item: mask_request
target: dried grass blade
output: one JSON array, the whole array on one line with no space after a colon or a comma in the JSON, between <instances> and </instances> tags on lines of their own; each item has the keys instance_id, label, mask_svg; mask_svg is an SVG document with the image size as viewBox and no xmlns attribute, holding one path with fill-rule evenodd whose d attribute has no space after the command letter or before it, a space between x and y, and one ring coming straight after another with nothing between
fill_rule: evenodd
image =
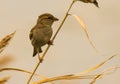
<instances>
[{"instance_id":1,"label":"dried grass blade","mask_svg":"<svg viewBox=\"0 0 120 84\"><path fill-rule=\"evenodd\" d=\"M7 45L8 45L10 41L13 37L15 33L15 32L12 33L4 37L0 42L0 54L4 49Z\"/></svg>"},{"instance_id":2,"label":"dried grass blade","mask_svg":"<svg viewBox=\"0 0 120 84\"><path fill-rule=\"evenodd\" d=\"M81 18L79 16L70 14L72 16L78 21L86 35L89 42L96 52L100 54L100 53L96 48L92 42L87 31L87 28L85 24Z\"/></svg>"},{"instance_id":3,"label":"dried grass blade","mask_svg":"<svg viewBox=\"0 0 120 84\"><path fill-rule=\"evenodd\" d=\"M23 69L15 68L0 68L0 72L7 71L17 71L26 73L31 74L33 73L31 72ZM42 76L44 75L34 74L37 76L43 79L46 79L48 77Z\"/></svg>"},{"instance_id":4,"label":"dried grass blade","mask_svg":"<svg viewBox=\"0 0 120 84\"><path fill-rule=\"evenodd\" d=\"M69 75L66 75L54 77L43 80L38 81L33 83L34 84L40 84L49 82L53 81L62 80L67 80L80 79L91 79L95 77L96 77L96 75L92 75L80 76L76 76L73 74Z\"/></svg>"},{"instance_id":5,"label":"dried grass blade","mask_svg":"<svg viewBox=\"0 0 120 84\"><path fill-rule=\"evenodd\" d=\"M120 66L115 66L108 68L104 70L103 71L101 74L108 75L114 73L119 67L120 69Z\"/></svg>"},{"instance_id":6,"label":"dried grass blade","mask_svg":"<svg viewBox=\"0 0 120 84\"><path fill-rule=\"evenodd\" d=\"M32 74L32 72L22 69L16 68L0 68L0 72L7 71L11 71L9 70L14 71L24 72L25 73ZM43 80L48 79L48 78L44 76L39 74L34 74L39 77ZM55 84L53 82L50 83ZM1 83L0 82L0 84L1 84Z\"/></svg>"},{"instance_id":7,"label":"dried grass blade","mask_svg":"<svg viewBox=\"0 0 120 84\"><path fill-rule=\"evenodd\" d=\"M99 79L105 75L106 75L113 73L109 71L115 70L114 71L119 68L120 68L120 67L115 67L117 66L114 67L105 69L105 70L94 78L90 83L91 84L93 84Z\"/></svg>"},{"instance_id":8,"label":"dried grass blade","mask_svg":"<svg viewBox=\"0 0 120 84\"><path fill-rule=\"evenodd\" d=\"M114 67L107 69L103 72L99 74L93 75L82 75L78 74L80 75L73 74L60 76L49 78L38 81L33 83L34 84L40 84L54 81L61 80L67 80L80 79L93 79L90 84L93 84L104 75L109 74L105 72L118 68L120 68L120 67L116 67L112 68ZM109 60L111 58L110 56ZM108 59L107 58L107 60L108 60Z\"/></svg>"},{"instance_id":9,"label":"dried grass blade","mask_svg":"<svg viewBox=\"0 0 120 84\"><path fill-rule=\"evenodd\" d=\"M100 74L94 78L90 83L91 84L93 84L104 75L102 74Z\"/></svg>"},{"instance_id":10,"label":"dried grass blade","mask_svg":"<svg viewBox=\"0 0 120 84\"><path fill-rule=\"evenodd\" d=\"M4 84L8 81L10 77L5 77L1 79L0 80L0 84Z\"/></svg>"},{"instance_id":11,"label":"dried grass blade","mask_svg":"<svg viewBox=\"0 0 120 84\"><path fill-rule=\"evenodd\" d=\"M78 74L86 74L95 70L99 68L104 64L116 56L117 55L114 55L112 56L106 60L95 66L84 71L79 73ZM76 74L76 75L77 75L77 74Z\"/></svg>"}]
</instances>

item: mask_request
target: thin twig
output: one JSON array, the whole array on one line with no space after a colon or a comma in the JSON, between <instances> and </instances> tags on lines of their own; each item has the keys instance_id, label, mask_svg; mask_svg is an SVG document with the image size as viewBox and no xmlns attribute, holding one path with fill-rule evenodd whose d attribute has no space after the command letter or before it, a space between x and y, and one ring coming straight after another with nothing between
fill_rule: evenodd
<instances>
[{"instance_id":1,"label":"thin twig","mask_svg":"<svg viewBox=\"0 0 120 84\"><path fill-rule=\"evenodd\" d=\"M59 27L58 28L58 29L53 37L51 41L53 42L57 35L63 25L63 24L65 21L69 13L69 12L71 9L75 1L76 0L73 0L68 9ZM27 84L29 84L31 80L37 69L40 65L41 62L42 64L42 61L38 61L38 62L34 70L33 71L33 72L29 78L27 82ZM45 56L51 45L48 45L48 46L44 52L41 58L43 60Z\"/></svg>"},{"instance_id":2,"label":"thin twig","mask_svg":"<svg viewBox=\"0 0 120 84\"><path fill-rule=\"evenodd\" d=\"M99 79L104 75L108 75L114 72L115 71L112 72L110 72L108 71L119 69L117 68L120 68L118 65L118 67L114 66L115 67L105 69L105 70L98 74L88 75L87 75L73 74L65 75L53 77L41 80L38 81L33 83L34 84L40 84L54 81L61 80L68 80L81 79L93 79L91 83L89 84L93 84L97 79Z\"/></svg>"},{"instance_id":3,"label":"thin twig","mask_svg":"<svg viewBox=\"0 0 120 84\"><path fill-rule=\"evenodd\" d=\"M9 70L15 71L24 72L30 74L32 74L32 72L22 69L16 68L2 68L1 67L0 72L7 71L11 71ZM39 75L40 74L36 74L34 75L41 77L39 78L43 78L43 76ZM46 77L44 77L44 78L45 78Z\"/></svg>"},{"instance_id":4,"label":"thin twig","mask_svg":"<svg viewBox=\"0 0 120 84\"><path fill-rule=\"evenodd\" d=\"M10 77L5 77L1 79L0 80L0 84L4 84L8 81Z\"/></svg>"},{"instance_id":5,"label":"thin twig","mask_svg":"<svg viewBox=\"0 0 120 84\"><path fill-rule=\"evenodd\" d=\"M73 0L70 6L69 7L69 8L66 13L59 27L58 28L58 29L53 37L51 41L53 42L59 32L63 25L65 21L69 14L69 12L71 9L75 1L76 0ZM42 56L42 58L43 60L47 52L51 45L48 45L48 46Z\"/></svg>"},{"instance_id":6,"label":"thin twig","mask_svg":"<svg viewBox=\"0 0 120 84\"><path fill-rule=\"evenodd\" d=\"M46 79L41 80L34 83L32 84L40 84L49 82L53 81L62 80L67 80L80 79L92 79L96 77L98 75L86 75L82 76L81 74L81 76L79 75L69 74L71 75L66 75L54 77Z\"/></svg>"},{"instance_id":7,"label":"thin twig","mask_svg":"<svg viewBox=\"0 0 120 84\"><path fill-rule=\"evenodd\" d=\"M15 68L0 68L0 72L7 71L17 71L26 73L31 74L33 73L31 72L23 69ZM44 78L44 80L47 79L48 79L48 78L44 76L39 74L35 74L35 75L43 80ZM51 84L54 84L52 81ZM1 83L0 82L0 84L1 84Z\"/></svg>"}]
</instances>

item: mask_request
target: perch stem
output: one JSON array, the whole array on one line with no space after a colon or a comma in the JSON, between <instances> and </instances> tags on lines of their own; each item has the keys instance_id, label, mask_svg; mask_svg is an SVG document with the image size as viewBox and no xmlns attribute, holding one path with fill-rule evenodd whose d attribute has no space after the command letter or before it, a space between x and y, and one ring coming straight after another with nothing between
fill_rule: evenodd
<instances>
[{"instance_id":1,"label":"perch stem","mask_svg":"<svg viewBox=\"0 0 120 84\"><path fill-rule=\"evenodd\" d=\"M56 32L51 41L53 42L56 37L58 33L62 27L68 15L69 15L69 11L70 11L75 1L76 0L73 0L68 9L61 23ZM27 84L29 84L31 80L37 69L39 67L42 62L43 61L38 61L37 65L36 66L33 71L33 72L29 78L27 82ZM48 45L48 46L44 52L41 58L41 59L45 59L44 58L51 45Z\"/></svg>"}]
</instances>

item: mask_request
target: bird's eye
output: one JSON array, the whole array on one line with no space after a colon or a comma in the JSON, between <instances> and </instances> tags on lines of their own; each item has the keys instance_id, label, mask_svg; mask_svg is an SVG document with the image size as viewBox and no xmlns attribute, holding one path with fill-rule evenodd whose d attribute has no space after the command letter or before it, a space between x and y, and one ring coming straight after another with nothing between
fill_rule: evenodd
<instances>
[{"instance_id":1,"label":"bird's eye","mask_svg":"<svg viewBox=\"0 0 120 84\"><path fill-rule=\"evenodd\" d=\"M53 17L48 17L48 19L53 19Z\"/></svg>"}]
</instances>

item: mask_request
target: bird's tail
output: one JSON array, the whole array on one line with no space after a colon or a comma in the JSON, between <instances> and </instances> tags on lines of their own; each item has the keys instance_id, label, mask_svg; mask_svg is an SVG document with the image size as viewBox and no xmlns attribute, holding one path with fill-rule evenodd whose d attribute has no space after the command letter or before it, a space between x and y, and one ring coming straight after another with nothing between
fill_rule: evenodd
<instances>
[{"instance_id":1,"label":"bird's tail","mask_svg":"<svg viewBox=\"0 0 120 84\"><path fill-rule=\"evenodd\" d=\"M94 6L95 5L99 8L98 2L95 0L94 0L93 4L94 2Z\"/></svg>"},{"instance_id":2,"label":"bird's tail","mask_svg":"<svg viewBox=\"0 0 120 84\"><path fill-rule=\"evenodd\" d=\"M42 51L41 47L37 48L34 47L33 56L33 57L38 53L42 53Z\"/></svg>"}]
</instances>

